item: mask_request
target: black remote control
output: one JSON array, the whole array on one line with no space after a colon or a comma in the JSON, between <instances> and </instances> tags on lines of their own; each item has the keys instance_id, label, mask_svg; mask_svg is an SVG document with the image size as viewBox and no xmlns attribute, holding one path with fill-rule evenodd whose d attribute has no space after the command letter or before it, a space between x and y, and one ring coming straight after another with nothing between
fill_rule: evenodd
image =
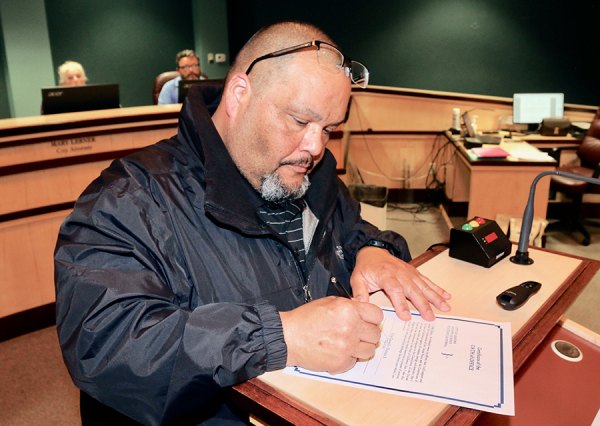
<instances>
[{"instance_id":1,"label":"black remote control","mask_svg":"<svg viewBox=\"0 0 600 426\"><path fill-rule=\"evenodd\" d=\"M517 286L512 287L504 291L496 297L498 303L504 310L514 310L520 307L534 294L541 288L541 283L534 281L526 281Z\"/></svg>"}]
</instances>

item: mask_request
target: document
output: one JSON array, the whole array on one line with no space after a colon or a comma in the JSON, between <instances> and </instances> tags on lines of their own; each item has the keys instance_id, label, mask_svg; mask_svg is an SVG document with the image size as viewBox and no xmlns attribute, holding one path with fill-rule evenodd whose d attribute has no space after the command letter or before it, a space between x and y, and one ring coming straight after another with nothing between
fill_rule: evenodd
<instances>
[{"instance_id":1,"label":"document","mask_svg":"<svg viewBox=\"0 0 600 426\"><path fill-rule=\"evenodd\" d=\"M514 390L512 356L512 343L510 323L499 323L459 317L441 316L430 322L423 320L419 314L413 311L411 321L401 321L391 308L383 308L384 318L380 343L372 359L357 362L354 368L344 373L335 375L311 371L296 367L288 367L284 372L294 375L410 397L425 399L506 415L514 415Z\"/></svg>"}]
</instances>

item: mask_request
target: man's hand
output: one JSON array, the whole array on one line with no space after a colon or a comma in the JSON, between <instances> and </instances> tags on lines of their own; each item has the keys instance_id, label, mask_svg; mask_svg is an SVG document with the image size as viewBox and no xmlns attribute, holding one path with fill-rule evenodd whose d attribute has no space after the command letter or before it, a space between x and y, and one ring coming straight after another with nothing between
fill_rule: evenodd
<instances>
[{"instance_id":1,"label":"man's hand","mask_svg":"<svg viewBox=\"0 0 600 426\"><path fill-rule=\"evenodd\" d=\"M410 310L407 300L410 300L425 320L434 320L435 316L431 307L432 303L440 311L449 311L450 307L446 301L450 299L451 295L421 274L411 265L393 256L385 250L374 247L364 247L358 252L355 266L351 279L351 284L354 300L363 301L369 301L369 294L379 290L383 290L392 303L398 317L403 320L410 320Z\"/></svg>"},{"instance_id":2,"label":"man's hand","mask_svg":"<svg viewBox=\"0 0 600 426\"><path fill-rule=\"evenodd\" d=\"M379 342L381 331L379 326L383 318L383 312L378 306L368 303L360 302L338 297L325 297L311 302L288 312L280 312L284 335L288 350L287 366L298 366L315 371L326 371L333 374L346 371L353 367L357 360L368 359L373 356L376 346Z\"/></svg>"}]
</instances>

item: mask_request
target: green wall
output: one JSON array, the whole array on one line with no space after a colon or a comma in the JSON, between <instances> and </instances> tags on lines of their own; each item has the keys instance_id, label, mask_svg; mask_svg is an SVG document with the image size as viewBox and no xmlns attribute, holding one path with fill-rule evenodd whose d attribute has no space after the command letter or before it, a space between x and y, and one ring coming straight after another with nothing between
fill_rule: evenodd
<instances>
[{"instance_id":1,"label":"green wall","mask_svg":"<svg viewBox=\"0 0 600 426\"><path fill-rule=\"evenodd\" d=\"M6 83L7 67L5 56L4 44L2 26L2 22L0 18L0 118L10 117L10 111L8 97L8 88Z\"/></svg>"},{"instance_id":2,"label":"green wall","mask_svg":"<svg viewBox=\"0 0 600 426\"><path fill-rule=\"evenodd\" d=\"M600 2L592 0L529 2L521 0L382 0L371 3L354 0L305 0L300 3L275 0L106 0L0 0L0 5L19 11L25 6L39 8L30 15L47 18L47 37L28 15L20 16L28 21L24 24L0 19L0 119L12 116L8 93L20 91L17 99L35 113L39 112L40 99L39 88L56 82L56 67L69 58L82 62L92 83L119 83L123 107L150 104L153 80L158 73L174 68L174 53L185 48L195 48L199 53L203 70L212 78L224 77L231 58L254 31L266 24L283 19L305 20L319 25L337 40L347 55L364 63L371 69L371 84L503 96L510 96L517 91L559 91L565 93L566 102L600 105L599 79L590 63L595 54L597 19L600 14ZM28 53L31 64L12 68L25 83L16 86L10 75L12 61L5 59L21 51ZM19 40L8 40L2 35L18 33L19 27L27 35L34 32L41 42L31 45ZM226 64L207 64L206 53L227 53Z\"/></svg>"},{"instance_id":3,"label":"green wall","mask_svg":"<svg viewBox=\"0 0 600 426\"><path fill-rule=\"evenodd\" d=\"M41 103L40 86L46 86L52 82L52 64L44 4L44 0L21 0L17 2L9 0L0 0L0 19L2 23L2 35L5 70L4 74L6 89L5 96L11 116L25 116L39 114Z\"/></svg>"},{"instance_id":4,"label":"green wall","mask_svg":"<svg viewBox=\"0 0 600 426\"><path fill-rule=\"evenodd\" d=\"M121 104L125 107L151 104L153 81L158 73L175 68L175 55L177 51L188 48L194 49L192 9L190 0L146 0L142 2L134 0L46 0L47 15L53 62L56 68L66 60L75 60L82 63L86 71L89 83L120 83Z\"/></svg>"},{"instance_id":5,"label":"green wall","mask_svg":"<svg viewBox=\"0 0 600 426\"><path fill-rule=\"evenodd\" d=\"M218 1L212 0L192 0L194 23L194 28L196 52L200 56L201 68L206 75L212 79L224 78L229 67L229 46L227 34L227 12L226 1L222 0ZM227 58L226 63L207 63L207 54L225 53Z\"/></svg>"},{"instance_id":6,"label":"green wall","mask_svg":"<svg viewBox=\"0 0 600 426\"><path fill-rule=\"evenodd\" d=\"M347 55L366 64L371 71L371 84L512 97L514 91L565 92L565 102L600 105L600 80L590 62L596 54L598 17L600 13L600 3L596 0L547 0L543 2L520 0L381 0L374 2L351 0L305 0L301 2L282 2L278 0L228 0L231 54L238 51L242 43L256 30L264 25L283 19L305 20L320 26L338 42Z\"/></svg>"}]
</instances>

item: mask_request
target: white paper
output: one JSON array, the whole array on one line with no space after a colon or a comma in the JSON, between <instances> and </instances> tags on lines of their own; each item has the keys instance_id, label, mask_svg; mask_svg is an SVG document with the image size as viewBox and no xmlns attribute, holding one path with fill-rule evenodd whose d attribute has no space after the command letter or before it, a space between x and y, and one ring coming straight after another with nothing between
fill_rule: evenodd
<instances>
[{"instance_id":1,"label":"white paper","mask_svg":"<svg viewBox=\"0 0 600 426\"><path fill-rule=\"evenodd\" d=\"M344 373L336 375L311 371L296 367L286 368L285 373L351 386L451 404L501 414L514 415L514 393L511 332L510 323L500 323L464 318L438 315L435 321L429 322L422 319L418 313L413 312L411 321L401 321L390 308L384 308L384 318L380 343L373 358L367 361L357 362L354 368Z\"/></svg>"}]
</instances>

